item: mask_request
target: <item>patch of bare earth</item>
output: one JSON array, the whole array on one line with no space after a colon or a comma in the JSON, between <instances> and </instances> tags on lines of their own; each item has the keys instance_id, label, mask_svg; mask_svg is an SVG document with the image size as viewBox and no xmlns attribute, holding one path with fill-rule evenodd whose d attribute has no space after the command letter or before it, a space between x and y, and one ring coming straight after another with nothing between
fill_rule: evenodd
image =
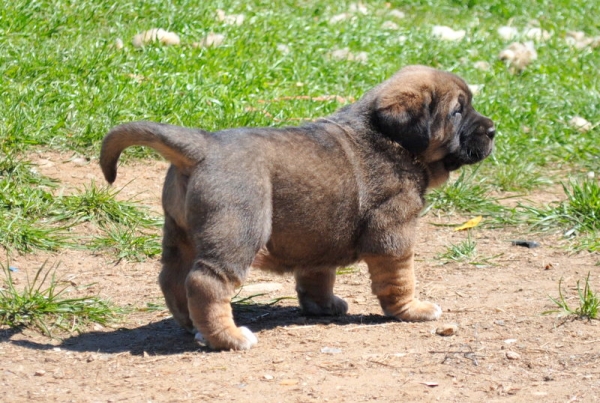
<instances>
[{"instance_id":1,"label":"patch of bare earth","mask_svg":"<svg viewBox=\"0 0 600 403\"><path fill-rule=\"evenodd\" d=\"M511 239L529 237L514 230L476 230L478 257L494 259L482 266L454 263L442 265L436 257L452 243L463 241L467 235L437 224L459 224L463 218L454 217L436 218L430 214L421 220L416 267L420 297L439 303L444 311L441 321L424 323L401 323L383 317L376 299L371 294L367 270L363 264L338 277L335 293L349 302L349 315L338 318L302 318L295 300L284 300L274 305L239 306L235 311L237 324L248 326L259 337L259 345L247 352L211 352L195 343L192 336L177 327L166 311L135 311L110 327L92 326L84 332L53 340L31 330L19 332L0 329L0 401L91 402L142 401L286 402L435 401L476 402L493 401L600 402L600 326L598 321L562 320L553 315L542 317L541 312L554 308L547 295L557 296L561 277L568 297L575 297L574 284L591 272L592 289L600 291L598 255L583 253L570 255L560 248L560 239L552 235L532 236L542 245L534 250L510 245ZM39 253L11 257L11 265L19 268L14 277L21 283L46 260L59 264L56 273L76 286L94 284L84 291L112 301L117 305L143 308L149 303L163 303L156 279L160 266L158 258L141 263L114 262L110 257L83 251L65 250L58 253ZM122 165L116 185L125 199L134 196L157 211L166 163L148 161ZM97 163L74 160L68 155L47 153L31 156L42 174L58 179L65 192L102 179ZM254 270L247 281L256 288L241 293L268 291L256 301L295 295L293 280ZM457 324L453 336L436 335L436 329L450 323Z\"/></svg>"}]
</instances>

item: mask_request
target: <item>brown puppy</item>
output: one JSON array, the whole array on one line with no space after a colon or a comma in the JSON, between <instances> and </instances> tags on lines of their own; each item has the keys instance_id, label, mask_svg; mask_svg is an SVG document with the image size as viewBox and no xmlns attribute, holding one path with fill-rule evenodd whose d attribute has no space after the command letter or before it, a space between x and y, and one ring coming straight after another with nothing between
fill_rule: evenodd
<instances>
[{"instance_id":1,"label":"brown puppy","mask_svg":"<svg viewBox=\"0 0 600 403\"><path fill-rule=\"evenodd\" d=\"M165 218L162 261L163 266L159 281L169 309L180 324L215 349L248 349L258 341L247 328L235 326L232 316L230 300L252 266L281 273L294 273L299 301L305 314L338 315L347 313L347 303L333 294L336 268L362 260L367 263L374 293L378 298L385 314L406 321L435 320L442 314L437 304L416 300L413 261L416 220L423 206L425 189L443 183L453 169L485 159L493 149L494 122L475 111L471 105L472 96L465 82L455 75L423 66L409 66L364 95L362 99L326 118L297 127L281 128L247 128L226 130L215 133L149 122L135 122L115 127L104 139L99 161L108 183L115 181L119 156L127 146L142 145L154 148L172 163L167 173L163 193Z\"/></svg>"}]
</instances>

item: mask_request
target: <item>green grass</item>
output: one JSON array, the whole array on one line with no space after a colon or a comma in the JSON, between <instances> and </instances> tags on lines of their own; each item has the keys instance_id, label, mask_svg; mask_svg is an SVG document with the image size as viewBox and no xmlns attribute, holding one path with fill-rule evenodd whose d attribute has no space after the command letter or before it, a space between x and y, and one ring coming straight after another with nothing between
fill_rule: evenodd
<instances>
[{"instance_id":1,"label":"green grass","mask_svg":"<svg viewBox=\"0 0 600 403\"><path fill-rule=\"evenodd\" d=\"M579 318L594 319L598 319L598 309L600 305L600 299L598 295L592 291L589 283L590 273L588 273L582 290L580 286L580 281L577 281L577 290L579 307L573 309L568 303L562 291L562 278L559 282L559 297L557 298L550 297L551 301L560 309L557 310L544 311L543 314L557 313L561 316L566 316L573 315Z\"/></svg>"},{"instance_id":2,"label":"green grass","mask_svg":"<svg viewBox=\"0 0 600 403\"><path fill-rule=\"evenodd\" d=\"M521 208L524 214L524 220L527 220L534 229L547 230L561 230L565 237L572 238L574 249L585 249L596 252L600 250L600 184L594 180L572 181L562 184L566 200L548 205L540 208L529 205L522 205Z\"/></svg>"},{"instance_id":3,"label":"green grass","mask_svg":"<svg viewBox=\"0 0 600 403\"><path fill-rule=\"evenodd\" d=\"M58 199L56 217L60 220L69 220L73 222L95 222L101 224L111 223L118 224L128 227L138 224L147 227L159 225L161 221L152 217L145 211L140 209L137 203L131 200L125 201L120 201L116 200L116 196L120 193L120 190L106 185L98 187L93 181L89 185L85 185L82 190L73 195L63 196Z\"/></svg>"},{"instance_id":4,"label":"green grass","mask_svg":"<svg viewBox=\"0 0 600 403\"><path fill-rule=\"evenodd\" d=\"M90 246L96 250L107 250L112 251L111 255L115 256L117 260L140 261L159 255L161 250L160 238L158 234L150 234L135 227L131 227L112 225L107 225L100 227L103 229L105 236L100 236L96 237L90 242Z\"/></svg>"},{"instance_id":5,"label":"green grass","mask_svg":"<svg viewBox=\"0 0 600 403\"><path fill-rule=\"evenodd\" d=\"M22 289L18 288L9 267L0 264L3 276L2 283L0 287L0 326L7 326L13 328L19 328L30 327L35 328L47 335L51 335L55 329L68 332L79 331L86 325L91 323L106 324L115 319L118 311L107 302L95 297L68 297L69 292L73 290L68 286L61 286L61 282L55 277L55 267L46 267L46 263L36 271L33 279L27 278L27 283Z\"/></svg>"},{"instance_id":6,"label":"green grass","mask_svg":"<svg viewBox=\"0 0 600 403\"><path fill-rule=\"evenodd\" d=\"M466 167L447 185L428 194L428 214L483 214L487 228L522 225L534 230L559 230L569 235L571 248L599 251L599 230L585 218L592 216L585 203L577 205L577 200L591 197L594 189L567 185L564 203L543 207L523 200L519 207L506 208L503 198L522 197L585 172L600 173L600 77L597 73L600 57L598 50L574 48L565 43L566 31L581 30L589 36L600 36L595 3L586 0L521 2L513 0L440 0L391 0L388 8L379 1L363 1L368 12L332 25L331 17L348 12L355 1L324 0L317 2L219 0L214 2L81 1L53 0L13 0L0 9L0 154L0 240L4 249L26 253L40 249L55 250L67 247L84 247L111 251L117 258L137 259L156 255L156 239L144 237L157 222L134 201L116 201L117 191L90 183L75 195L57 196L55 183L37 173L26 155L41 150L73 151L80 155L97 156L102 137L112 126L140 118L213 130L242 126L285 126L327 115L392 75L398 68L410 64L425 64L457 73L472 84L483 84L482 92L475 97L474 106L497 123L497 140L494 155L475 168ZM536 43L538 58L521 74L512 74L496 55L511 42L498 36L497 28L507 24L522 30L533 23L553 33L548 41ZM165 47L154 43L137 50L130 44L134 34L157 26L180 34L182 46ZM431 35L432 25L447 25L467 32L460 42L442 42ZM330 51L347 47L352 52L367 52L368 58L364 63L329 58ZM208 48L192 47L211 31L226 36L223 46ZM246 17L242 26L227 25L216 19L216 9L223 9L227 14L240 13ZM93 240L76 237L78 226L85 222L105 234ZM595 124L591 131L582 134L567 123L576 114ZM124 158L155 158L155 153L145 148L128 148ZM405 19L390 16L390 8L405 12ZM488 71L473 66L478 60L490 63ZM398 30L381 28L386 21L397 23ZM126 44L121 51L114 45L118 37ZM290 52L279 50L285 44Z\"/></svg>"},{"instance_id":7,"label":"green grass","mask_svg":"<svg viewBox=\"0 0 600 403\"><path fill-rule=\"evenodd\" d=\"M483 256L478 253L477 246L477 242L472 230L468 230L467 239L455 244L453 243L448 246L445 251L436 255L435 259L439 261L443 264L454 262L457 263L466 263L478 267L484 267L497 265L492 261L501 255L489 256Z\"/></svg>"},{"instance_id":8,"label":"green grass","mask_svg":"<svg viewBox=\"0 0 600 403\"><path fill-rule=\"evenodd\" d=\"M462 262L467 261L473 258L476 254L476 242L471 235L471 231L469 231L467 239L463 241L456 244L452 244L448 247L446 251L435 257L439 260L446 263L451 261L456 262Z\"/></svg>"}]
</instances>

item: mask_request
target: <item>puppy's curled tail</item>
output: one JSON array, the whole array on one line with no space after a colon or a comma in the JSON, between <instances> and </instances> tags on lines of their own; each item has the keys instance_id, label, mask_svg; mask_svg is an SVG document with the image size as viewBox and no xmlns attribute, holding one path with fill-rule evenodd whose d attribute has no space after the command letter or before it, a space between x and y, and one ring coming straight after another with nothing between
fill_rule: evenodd
<instances>
[{"instance_id":1,"label":"puppy's curled tail","mask_svg":"<svg viewBox=\"0 0 600 403\"><path fill-rule=\"evenodd\" d=\"M115 181L117 173L117 164L122 151L129 146L147 146L156 150L184 174L189 174L192 168L204 158L207 140L206 136L209 132L197 129L191 129L172 125L142 121L123 124L114 128L104 137L100 155L100 165L105 178L111 184Z\"/></svg>"}]
</instances>

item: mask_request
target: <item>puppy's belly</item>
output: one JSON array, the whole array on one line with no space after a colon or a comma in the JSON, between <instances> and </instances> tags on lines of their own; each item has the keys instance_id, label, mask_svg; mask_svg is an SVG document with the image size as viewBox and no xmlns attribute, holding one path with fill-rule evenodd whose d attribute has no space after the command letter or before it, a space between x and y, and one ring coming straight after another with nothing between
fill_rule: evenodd
<instances>
[{"instance_id":1,"label":"puppy's belly","mask_svg":"<svg viewBox=\"0 0 600 403\"><path fill-rule=\"evenodd\" d=\"M321 247L316 247L312 249L308 249L298 248L297 244L295 248L277 248L270 242L258 252L251 266L258 269L281 273L292 272L303 267L307 269L314 268L337 267L352 264L358 260L356 252L349 247L341 248L329 248L325 250Z\"/></svg>"}]
</instances>

